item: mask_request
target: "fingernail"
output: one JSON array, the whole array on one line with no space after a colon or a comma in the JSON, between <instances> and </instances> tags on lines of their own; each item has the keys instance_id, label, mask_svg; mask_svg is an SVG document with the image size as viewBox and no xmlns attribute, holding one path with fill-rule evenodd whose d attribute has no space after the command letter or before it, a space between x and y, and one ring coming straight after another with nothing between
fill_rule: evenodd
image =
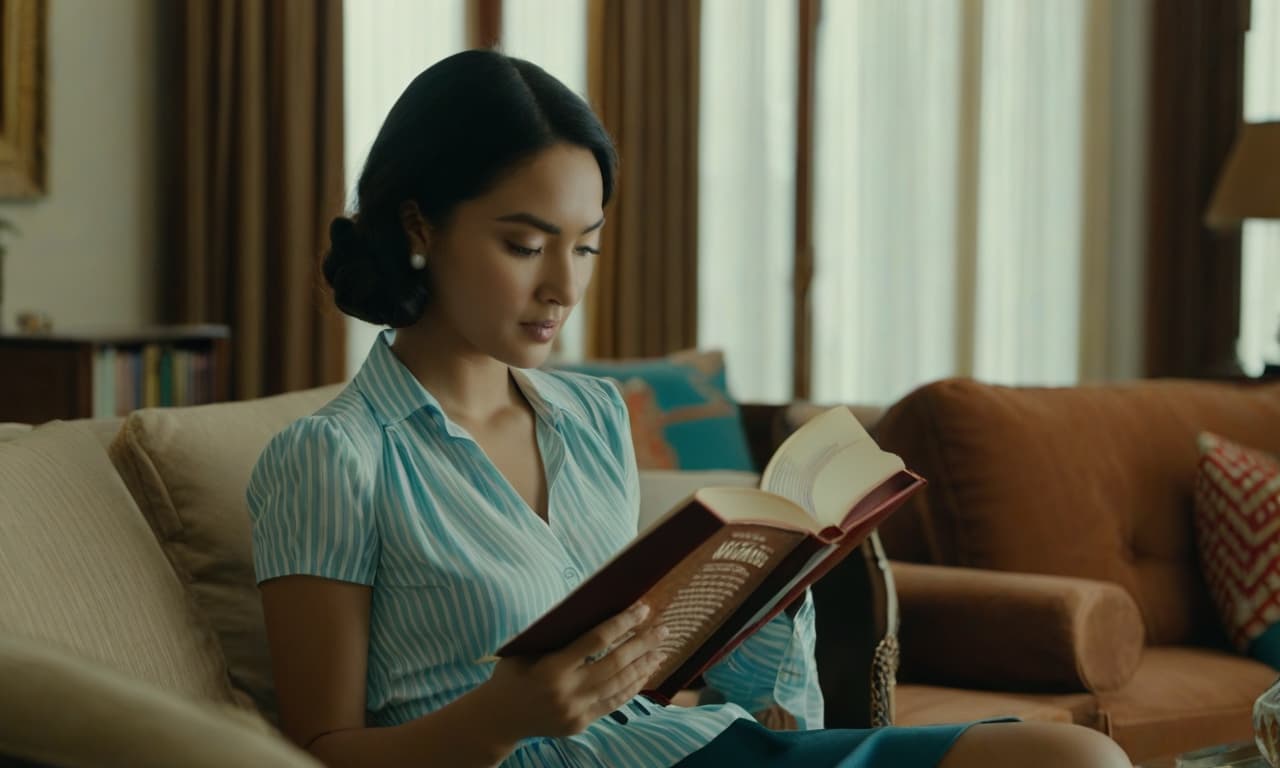
<instances>
[{"instance_id":1,"label":"fingernail","mask_svg":"<svg viewBox=\"0 0 1280 768\"><path fill-rule=\"evenodd\" d=\"M650 608L647 604L639 603L633 610L637 621L642 620L648 616Z\"/></svg>"}]
</instances>

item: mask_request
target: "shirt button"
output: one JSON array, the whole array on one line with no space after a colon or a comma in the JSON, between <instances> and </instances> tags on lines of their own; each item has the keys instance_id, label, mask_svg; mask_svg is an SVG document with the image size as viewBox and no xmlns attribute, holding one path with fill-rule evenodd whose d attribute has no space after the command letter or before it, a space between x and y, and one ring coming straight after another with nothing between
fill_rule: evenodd
<instances>
[{"instance_id":1,"label":"shirt button","mask_svg":"<svg viewBox=\"0 0 1280 768\"><path fill-rule=\"evenodd\" d=\"M575 583L579 580L580 576L579 571L573 567L566 567L562 574L563 578L568 582Z\"/></svg>"}]
</instances>

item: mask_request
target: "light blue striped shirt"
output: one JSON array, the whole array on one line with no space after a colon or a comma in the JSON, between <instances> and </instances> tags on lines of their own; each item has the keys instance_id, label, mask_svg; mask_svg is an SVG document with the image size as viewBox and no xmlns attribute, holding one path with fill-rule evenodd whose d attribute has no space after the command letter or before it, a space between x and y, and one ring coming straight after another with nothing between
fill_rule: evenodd
<instances>
[{"instance_id":1,"label":"light blue striped shirt","mask_svg":"<svg viewBox=\"0 0 1280 768\"><path fill-rule=\"evenodd\" d=\"M254 562L258 581L291 574L312 575L372 586L366 703L370 725L396 725L435 711L487 680L493 667L474 660L490 653L552 606L635 536L639 505L639 483L625 406L615 386L603 379L561 372L512 369L514 379L535 410L537 442L546 466L550 522L544 522L524 501L464 429L448 419L435 399L390 351L392 332L383 332L351 384L323 409L292 424L269 443L254 470L247 494L252 522ZM524 740L503 766L670 766L712 740L735 720L778 703L795 715L804 729L822 727L822 701L814 658L814 611L808 594L794 619L782 614L705 674L706 679L729 703L694 707L660 706L640 696L576 736Z\"/></svg>"}]
</instances>

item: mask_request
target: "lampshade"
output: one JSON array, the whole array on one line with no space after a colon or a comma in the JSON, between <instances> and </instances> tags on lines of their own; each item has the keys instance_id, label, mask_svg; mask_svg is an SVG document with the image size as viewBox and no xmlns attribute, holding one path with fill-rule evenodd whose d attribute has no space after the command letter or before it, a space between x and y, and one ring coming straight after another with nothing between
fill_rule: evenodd
<instances>
[{"instance_id":1,"label":"lampshade","mask_svg":"<svg viewBox=\"0 0 1280 768\"><path fill-rule=\"evenodd\" d=\"M1280 218L1280 122L1243 123L1217 183L1205 221L1210 227L1219 228L1238 226L1241 221L1248 218Z\"/></svg>"}]
</instances>

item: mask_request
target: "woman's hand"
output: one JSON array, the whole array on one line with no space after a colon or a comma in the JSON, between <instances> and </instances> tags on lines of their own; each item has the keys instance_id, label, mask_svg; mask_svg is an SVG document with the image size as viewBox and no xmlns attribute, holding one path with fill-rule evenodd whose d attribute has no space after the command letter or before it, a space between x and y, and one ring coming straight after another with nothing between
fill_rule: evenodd
<instances>
[{"instance_id":1,"label":"woman's hand","mask_svg":"<svg viewBox=\"0 0 1280 768\"><path fill-rule=\"evenodd\" d=\"M490 679L482 686L501 710L501 721L512 727L514 740L537 736L555 737L580 733L596 720L621 706L638 693L666 657L656 650L666 633L665 628L653 627L628 637L649 615L648 605L639 604L602 623L562 650L535 658L509 658L499 661Z\"/></svg>"}]
</instances>

